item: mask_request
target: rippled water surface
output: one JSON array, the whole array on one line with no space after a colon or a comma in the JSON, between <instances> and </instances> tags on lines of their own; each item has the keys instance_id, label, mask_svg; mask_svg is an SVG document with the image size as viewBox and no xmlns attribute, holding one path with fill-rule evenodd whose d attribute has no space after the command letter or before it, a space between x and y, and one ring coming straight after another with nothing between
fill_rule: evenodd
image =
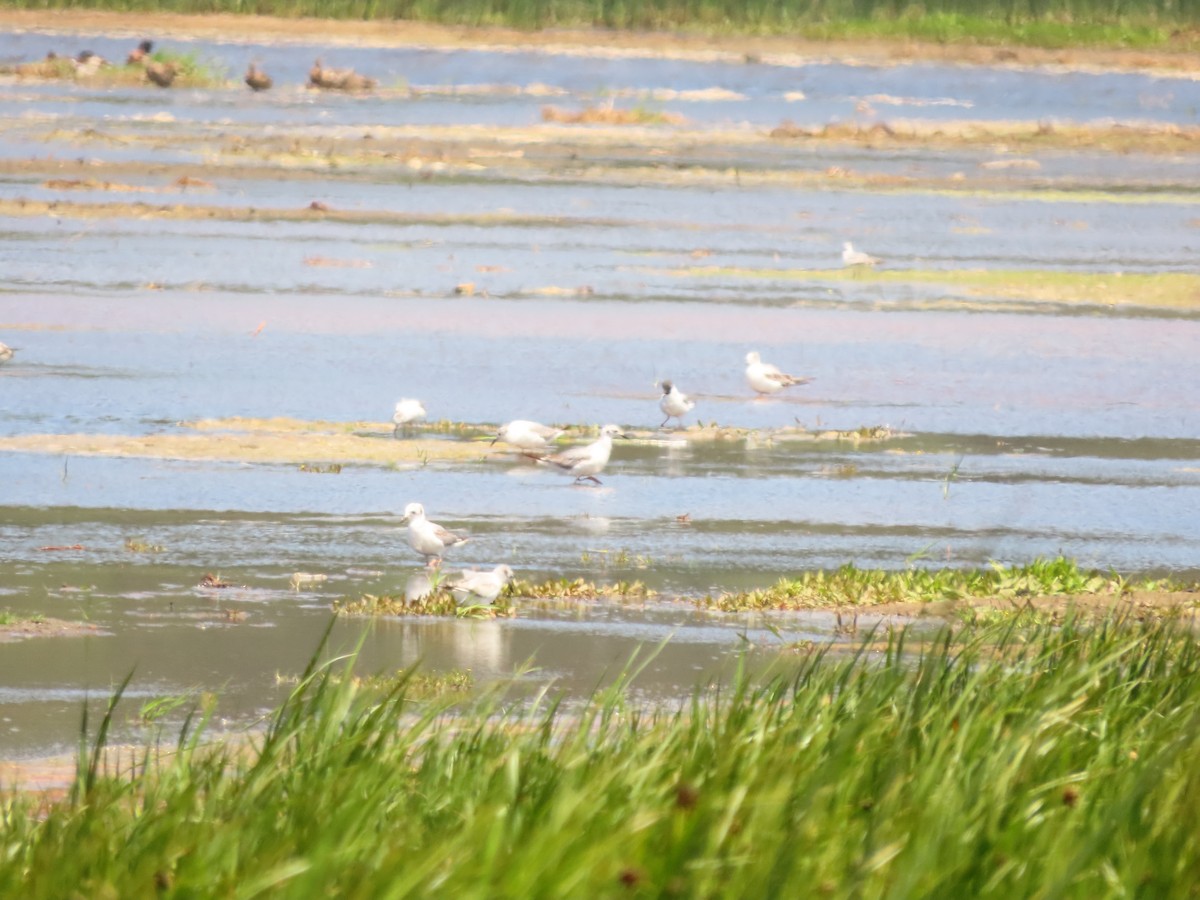
<instances>
[{"instance_id":1,"label":"rippled water surface","mask_svg":"<svg viewBox=\"0 0 1200 900\"><path fill-rule=\"evenodd\" d=\"M1200 566L1200 316L1182 309L979 294L960 285L798 277L796 271L837 269L846 239L886 258L885 268L931 271L1034 270L1066 276L1195 273L1200 241L1196 158L1047 150L976 191L774 183L766 175L847 170L913 179L974 178L1003 148L904 151L761 140L783 118L807 125L897 115L931 119L1196 122L1200 87L1185 79L938 66L756 65L509 53L193 43L188 48L232 73L257 58L281 87L260 98L233 87L169 92L0 80L0 202L172 204L185 212L168 218L121 210L0 214L0 338L19 352L0 372L0 439L32 435L164 435L200 418L243 417L385 422L399 396L420 396L433 418L486 425L520 417L578 425L618 422L641 436L618 447L600 488L584 488L478 442L477 458L396 468L346 465L339 474L314 474L286 464L73 455L46 441L41 452L0 452L0 609L91 623L92 635L0 644L0 753L22 756L72 744L85 697L99 698L135 667L134 704L167 694L216 690L230 728L271 707L314 650L336 599L399 590L419 567L398 523L405 503L421 500L435 520L473 535L449 566L509 564L525 579L643 580L658 599L546 609L522 601L513 620L378 620L364 638L365 668L470 669L477 683L506 679L532 659L522 681L584 694L641 648L670 639L639 682L647 697L674 696L723 672L732 650L831 635L830 616L782 616L770 622L698 611L691 598L767 583L815 567L1018 564L1063 552L1086 566L1196 577ZM478 126L489 140L511 141L511 163L447 170L418 163L237 166L215 149L235 140L371 139L372 128L433 141L419 127ZM591 146L587 128L528 138L547 102L573 107L618 96L688 118L686 141L666 126ZM746 430L734 440L703 442L658 427L656 382L665 377L696 398L695 420ZM300 87L313 56L354 65L393 90L365 98L315 94ZM83 48L120 58L126 39L0 34L0 62ZM749 349L813 382L771 399L756 400L741 379ZM108 164L127 193L55 185L54 164ZM776 440L774 430L799 424L815 432L887 425L895 436L881 442ZM222 216L209 211L300 210L316 200L348 217ZM335 651L354 647L365 624L343 619L332 634ZM171 186L188 164L206 184L191 190ZM324 573L328 580L291 588L293 572ZM209 572L233 585L220 591L198 586ZM555 134L579 147L558 160Z\"/></svg>"}]
</instances>

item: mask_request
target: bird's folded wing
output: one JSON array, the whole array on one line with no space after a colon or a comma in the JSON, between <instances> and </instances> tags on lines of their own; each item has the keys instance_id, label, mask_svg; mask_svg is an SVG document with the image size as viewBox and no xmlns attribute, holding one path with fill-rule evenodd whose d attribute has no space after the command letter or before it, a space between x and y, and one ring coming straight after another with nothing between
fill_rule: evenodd
<instances>
[{"instance_id":1,"label":"bird's folded wing","mask_svg":"<svg viewBox=\"0 0 1200 900\"><path fill-rule=\"evenodd\" d=\"M443 527L439 525L432 525L433 533L443 544L451 544L464 541L468 538L454 534Z\"/></svg>"},{"instance_id":2,"label":"bird's folded wing","mask_svg":"<svg viewBox=\"0 0 1200 900\"><path fill-rule=\"evenodd\" d=\"M556 454L540 457L540 461L552 464L562 468L568 469L572 468L581 461L590 458L591 455L589 447L579 447L566 450Z\"/></svg>"}]
</instances>

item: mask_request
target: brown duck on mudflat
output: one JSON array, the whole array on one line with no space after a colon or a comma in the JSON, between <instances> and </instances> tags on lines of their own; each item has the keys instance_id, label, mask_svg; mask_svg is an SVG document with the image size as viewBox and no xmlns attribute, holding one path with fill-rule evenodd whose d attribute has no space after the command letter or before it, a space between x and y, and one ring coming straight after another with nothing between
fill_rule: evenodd
<instances>
[{"instance_id":1,"label":"brown duck on mudflat","mask_svg":"<svg viewBox=\"0 0 1200 900\"><path fill-rule=\"evenodd\" d=\"M341 81L339 88L344 91L355 92L368 91L374 88L377 84L377 80L360 75L352 70L348 70L345 74Z\"/></svg>"},{"instance_id":2,"label":"brown duck on mudflat","mask_svg":"<svg viewBox=\"0 0 1200 900\"><path fill-rule=\"evenodd\" d=\"M273 84L271 77L261 70L252 61L249 66L244 79L246 84L255 92L265 91L271 88Z\"/></svg>"},{"instance_id":3,"label":"brown duck on mudflat","mask_svg":"<svg viewBox=\"0 0 1200 900\"><path fill-rule=\"evenodd\" d=\"M145 62L145 72L149 81L162 88L170 88L178 73L178 66L172 62L161 63L148 59Z\"/></svg>"},{"instance_id":4,"label":"brown duck on mudflat","mask_svg":"<svg viewBox=\"0 0 1200 900\"><path fill-rule=\"evenodd\" d=\"M361 91L369 90L378 84L375 80L359 75L352 69L332 69L324 68L319 58L310 70L309 77L311 85L326 90Z\"/></svg>"}]
</instances>

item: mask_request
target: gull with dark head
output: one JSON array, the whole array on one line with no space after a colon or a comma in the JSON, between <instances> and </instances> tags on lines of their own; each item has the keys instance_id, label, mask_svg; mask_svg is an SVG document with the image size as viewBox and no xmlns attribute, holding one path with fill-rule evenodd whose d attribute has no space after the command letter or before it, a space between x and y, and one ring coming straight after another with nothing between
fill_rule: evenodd
<instances>
[{"instance_id":1,"label":"gull with dark head","mask_svg":"<svg viewBox=\"0 0 1200 900\"><path fill-rule=\"evenodd\" d=\"M612 449L612 441L614 437L628 438L617 425L610 424L603 427L597 440L585 446L571 448L562 452L545 456L526 454L539 462L556 468L575 477L575 483L587 480L597 485L602 484L596 476L604 470L609 460Z\"/></svg>"},{"instance_id":2,"label":"gull with dark head","mask_svg":"<svg viewBox=\"0 0 1200 900\"><path fill-rule=\"evenodd\" d=\"M402 521L408 524L408 542L413 549L427 559L440 559L446 548L467 542L468 537L455 534L441 526L428 520L422 504L413 502L406 506Z\"/></svg>"},{"instance_id":3,"label":"gull with dark head","mask_svg":"<svg viewBox=\"0 0 1200 900\"><path fill-rule=\"evenodd\" d=\"M494 603L498 596L515 577L513 570L507 564L500 564L490 571L467 570L461 573L449 586L452 593L460 603L470 595L476 598L482 603L489 604Z\"/></svg>"},{"instance_id":4,"label":"gull with dark head","mask_svg":"<svg viewBox=\"0 0 1200 900\"><path fill-rule=\"evenodd\" d=\"M694 408L695 402L681 392L671 380L663 380L661 384L663 395L659 403L660 409L665 415L664 421L660 424L660 428L665 427L671 418L679 418L682 425L682 417Z\"/></svg>"},{"instance_id":5,"label":"gull with dark head","mask_svg":"<svg viewBox=\"0 0 1200 900\"><path fill-rule=\"evenodd\" d=\"M784 374L775 366L761 361L760 353L751 350L746 356L746 364L745 377L750 387L760 394L773 394L788 386L807 384L811 379Z\"/></svg>"},{"instance_id":6,"label":"gull with dark head","mask_svg":"<svg viewBox=\"0 0 1200 900\"><path fill-rule=\"evenodd\" d=\"M843 242L842 259L843 265L849 267L856 267L861 266L872 267L882 262L880 258L876 257L855 249L851 242Z\"/></svg>"},{"instance_id":7,"label":"gull with dark head","mask_svg":"<svg viewBox=\"0 0 1200 900\"><path fill-rule=\"evenodd\" d=\"M405 398L396 403L392 420L394 424L394 435L398 434L402 428L426 417L426 411L420 400Z\"/></svg>"},{"instance_id":8,"label":"gull with dark head","mask_svg":"<svg viewBox=\"0 0 1200 900\"><path fill-rule=\"evenodd\" d=\"M535 451L546 450L555 439L565 433L563 429L556 428L528 420L513 420L501 426L490 444L500 441L522 450Z\"/></svg>"}]
</instances>

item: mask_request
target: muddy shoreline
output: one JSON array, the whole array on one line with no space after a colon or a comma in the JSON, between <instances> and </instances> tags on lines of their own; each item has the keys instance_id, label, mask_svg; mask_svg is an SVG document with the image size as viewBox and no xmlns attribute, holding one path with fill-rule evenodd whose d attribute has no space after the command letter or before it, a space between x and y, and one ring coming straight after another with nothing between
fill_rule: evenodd
<instances>
[{"instance_id":1,"label":"muddy shoreline","mask_svg":"<svg viewBox=\"0 0 1200 900\"><path fill-rule=\"evenodd\" d=\"M850 64L889 65L920 63L1054 67L1076 71L1145 71L1191 78L1200 73L1200 56L1186 51L1154 51L1086 48L1052 49L928 43L906 40L816 41L790 36L769 37L661 32L644 33L567 29L532 32L500 27L478 28L444 26L413 22L352 21L258 16L153 14L88 11L0 10L0 29L82 35L101 33L127 36L170 35L174 40L215 39L232 42L323 43L333 46L424 47L439 49L488 49L505 53L534 49L551 54L600 57L635 57L760 63L792 67L830 59Z\"/></svg>"}]
</instances>

